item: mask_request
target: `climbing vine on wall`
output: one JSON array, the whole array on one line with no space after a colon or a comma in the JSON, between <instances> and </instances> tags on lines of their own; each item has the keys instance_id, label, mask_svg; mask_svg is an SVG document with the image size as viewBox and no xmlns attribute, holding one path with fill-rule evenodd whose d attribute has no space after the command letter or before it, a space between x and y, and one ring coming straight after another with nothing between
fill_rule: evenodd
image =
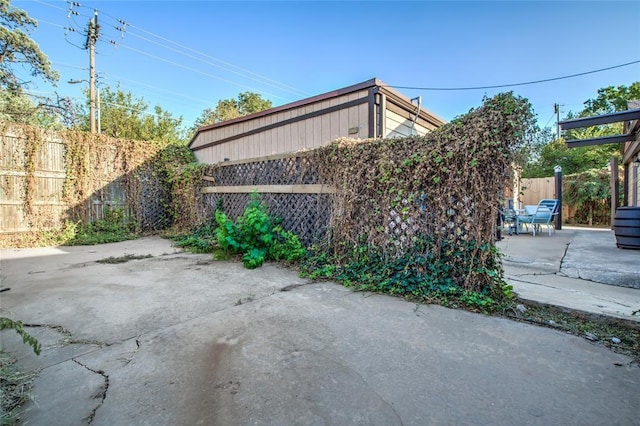
<instances>
[{"instance_id":1,"label":"climbing vine on wall","mask_svg":"<svg viewBox=\"0 0 640 426\"><path fill-rule=\"evenodd\" d=\"M105 215L110 207L109 197L115 190L125 205L123 226L144 230L144 223L140 223L139 218L148 218L150 209L164 218L153 226L170 226L183 212L173 208L172 191L177 170L194 161L194 156L187 146L147 141L122 140L84 132L72 131L51 132L34 127L11 124L0 126L3 133L2 155L9 153L11 157L2 163L2 168L11 171L10 176L16 183L4 182L2 186L3 196L19 197L23 207L14 217L24 217L24 223L29 226L30 231L19 235L3 237L2 245L13 245L8 239L15 239L21 245L36 243L44 235L50 235L53 228L70 229L65 223L85 223L96 219L95 202L103 203ZM24 188L22 195L12 191L14 187ZM61 174L64 182L59 184Z\"/></svg>"},{"instance_id":2,"label":"climbing vine on wall","mask_svg":"<svg viewBox=\"0 0 640 426\"><path fill-rule=\"evenodd\" d=\"M432 283L428 287L456 288L479 293L502 293L501 266L493 247L498 206L511 173L511 164L518 149L524 144L534 125L534 117L528 100L506 93L485 100L482 106L430 133L426 136L364 141L341 140L318 150L315 156L323 179L339 190L335 198L331 222L331 233L322 250L322 256L334 263L336 275L356 267L361 284L370 275L372 283L404 282L393 278L409 271L417 272L414 282ZM415 288L407 289L389 284L388 292L411 293ZM400 263L395 261L400 258L411 259ZM394 264L393 268L379 267ZM374 269L381 273L369 274Z\"/></svg>"}]
</instances>

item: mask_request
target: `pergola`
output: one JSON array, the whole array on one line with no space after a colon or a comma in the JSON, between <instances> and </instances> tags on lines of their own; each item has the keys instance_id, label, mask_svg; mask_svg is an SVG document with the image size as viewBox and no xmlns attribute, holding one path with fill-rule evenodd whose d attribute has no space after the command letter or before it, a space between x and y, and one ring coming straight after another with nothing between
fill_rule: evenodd
<instances>
[{"instance_id":1,"label":"pergola","mask_svg":"<svg viewBox=\"0 0 640 426\"><path fill-rule=\"evenodd\" d=\"M623 122L635 121L634 126L630 126L626 133L618 135L599 137L587 139L579 139L566 141L568 147L573 148L578 147L605 144L631 142L635 140L640 124L640 108L617 112L591 117L572 119L559 122L562 130L566 130L589 127L599 125Z\"/></svg>"},{"instance_id":2,"label":"pergola","mask_svg":"<svg viewBox=\"0 0 640 426\"><path fill-rule=\"evenodd\" d=\"M629 110L589 117L565 120L558 123L562 130L567 130L621 122L624 123L623 134L585 139L567 140L566 144L570 148L605 144L620 143L624 144L623 150L623 162L625 170L625 176L629 176L629 168L632 163L640 163L639 154L640 156L640 104L637 100L629 103ZM611 209L612 226L618 204L619 195L618 186L619 179L618 172L618 158L612 158L610 163L611 171L611 192L612 196ZM624 179L623 205L627 205L629 200L629 179ZM638 204L637 194L634 199L636 204ZM634 185L638 188L638 181Z\"/></svg>"}]
</instances>

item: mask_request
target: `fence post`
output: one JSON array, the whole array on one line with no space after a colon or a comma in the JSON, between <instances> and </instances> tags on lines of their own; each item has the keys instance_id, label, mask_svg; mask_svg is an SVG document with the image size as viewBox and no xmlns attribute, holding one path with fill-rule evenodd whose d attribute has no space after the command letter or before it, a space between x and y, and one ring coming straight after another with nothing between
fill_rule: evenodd
<instances>
[{"instance_id":1,"label":"fence post","mask_svg":"<svg viewBox=\"0 0 640 426\"><path fill-rule=\"evenodd\" d=\"M562 167L558 165L554 167L555 177L555 185L556 189L555 190L556 198L558 201L558 213L556 217L555 229L560 230L562 229Z\"/></svg>"},{"instance_id":2,"label":"fence post","mask_svg":"<svg viewBox=\"0 0 640 426\"><path fill-rule=\"evenodd\" d=\"M614 229L614 222L617 208L619 207L619 185L618 160L615 156L610 159L610 164L609 166L611 174L611 212L610 223L611 229Z\"/></svg>"}]
</instances>

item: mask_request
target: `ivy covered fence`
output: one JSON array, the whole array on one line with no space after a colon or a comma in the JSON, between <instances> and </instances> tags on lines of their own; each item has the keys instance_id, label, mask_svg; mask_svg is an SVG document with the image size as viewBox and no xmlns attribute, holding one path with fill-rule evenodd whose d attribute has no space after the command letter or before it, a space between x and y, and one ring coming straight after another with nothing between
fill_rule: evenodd
<instances>
[{"instance_id":1,"label":"ivy covered fence","mask_svg":"<svg viewBox=\"0 0 640 426\"><path fill-rule=\"evenodd\" d=\"M512 162L534 128L534 117L529 102L508 92L484 100L483 105L425 136L366 141L340 140L317 151L315 157L323 180L339 190L334 196L329 236L315 248L315 254L303 268L312 277L330 277L362 289L421 296L437 293L471 297L503 297L502 268L494 245L496 220L500 203L511 176Z\"/></svg>"}]
</instances>

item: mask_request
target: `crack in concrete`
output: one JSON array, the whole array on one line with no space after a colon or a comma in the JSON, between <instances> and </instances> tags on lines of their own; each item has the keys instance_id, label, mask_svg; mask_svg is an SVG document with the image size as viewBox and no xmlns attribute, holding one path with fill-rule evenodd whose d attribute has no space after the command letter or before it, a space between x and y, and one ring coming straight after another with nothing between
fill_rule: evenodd
<instances>
[{"instance_id":1,"label":"crack in concrete","mask_svg":"<svg viewBox=\"0 0 640 426\"><path fill-rule=\"evenodd\" d=\"M279 289L279 292L285 292L293 290L297 288L313 284L314 284L318 283L316 282L311 281L306 283L301 283L291 284L286 286Z\"/></svg>"},{"instance_id":2,"label":"crack in concrete","mask_svg":"<svg viewBox=\"0 0 640 426\"><path fill-rule=\"evenodd\" d=\"M378 397L382 402L388 406L398 419L400 425L403 426L404 424L402 418L393 405L380 395L364 378L356 369L350 366L339 360L329 358L346 369L354 373L358 376L363 383L368 387L370 391Z\"/></svg>"},{"instance_id":3,"label":"crack in concrete","mask_svg":"<svg viewBox=\"0 0 640 426\"><path fill-rule=\"evenodd\" d=\"M525 273L519 274L505 275L507 278L512 277L516 277L537 276L551 276L558 275L558 273L556 272L535 272L531 273Z\"/></svg>"},{"instance_id":4,"label":"crack in concrete","mask_svg":"<svg viewBox=\"0 0 640 426\"><path fill-rule=\"evenodd\" d=\"M141 346L141 341L138 339L141 337L140 335L135 337L136 348L132 353L131 351L127 357L123 357L117 358L117 360L122 362L124 366L130 363L140 350ZM119 344L123 343L133 338L128 338L117 343Z\"/></svg>"},{"instance_id":5,"label":"crack in concrete","mask_svg":"<svg viewBox=\"0 0 640 426\"><path fill-rule=\"evenodd\" d=\"M565 249L563 254L560 260L558 273L559 272L561 272L563 264L569 248L571 241L565 245Z\"/></svg>"},{"instance_id":6,"label":"crack in concrete","mask_svg":"<svg viewBox=\"0 0 640 426\"><path fill-rule=\"evenodd\" d=\"M108 343L95 340L83 339L79 339L73 336L73 334L67 329L62 326L51 324L26 323L22 325L26 328L43 328L53 330L59 333L63 336L63 341L61 342L65 345L74 344L80 344L93 345L97 346L101 348L110 346L110 344Z\"/></svg>"},{"instance_id":7,"label":"crack in concrete","mask_svg":"<svg viewBox=\"0 0 640 426\"><path fill-rule=\"evenodd\" d=\"M305 283L298 283L292 284L282 287L278 289L275 289L268 293L258 297L255 296L255 294L249 294L248 296L242 297L235 302L233 306L234 307L247 304L256 302L271 297L280 292L287 292L301 287L320 283L312 281ZM229 308L228 307L212 313L221 312Z\"/></svg>"},{"instance_id":8,"label":"crack in concrete","mask_svg":"<svg viewBox=\"0 0 640 426\"><path fill-rule=\"evenodd\" d=\"M94 398L100 398L100 402L98 404L85 419L88 425L92 424L98 409L103 405L106 398L109 387L109 376L102 370L95 370L91 368L77 360L78 359L73 358L72 361L86 369L91 372L103 376L104 384L101 391L98 394L94 395Z\"/></svg>"}]
</instances>

